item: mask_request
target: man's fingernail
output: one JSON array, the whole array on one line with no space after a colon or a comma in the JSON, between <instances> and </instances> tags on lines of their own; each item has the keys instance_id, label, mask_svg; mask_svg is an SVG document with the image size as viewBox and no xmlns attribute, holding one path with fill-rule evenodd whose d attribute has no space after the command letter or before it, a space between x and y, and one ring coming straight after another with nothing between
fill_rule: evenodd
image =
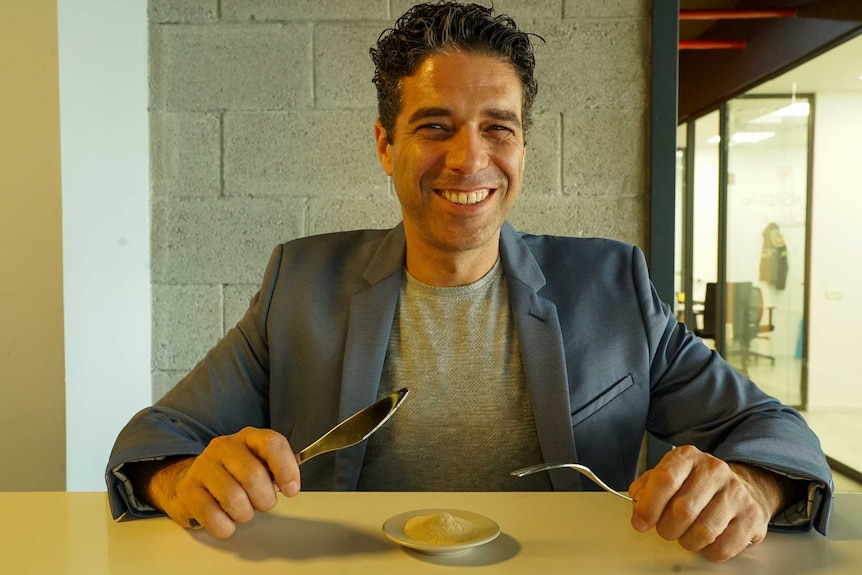
<instances>
[{"instance_id":1,"label":"man's fingernail","mask_svg":"<svg viewBox=\"0 0 862 575\"><path fill-rule=\"evenodd\" d=\"M291 481L285 486L281 487L281 492L288 497L292 497L298 494L299 490L299 484L295 481Z\"/></svg>"},{"instance_id":2,"label":"man's fingernail","mask_svg":"<svg viewBox=\"0 0 862 575\"><path fill-rule=\"evenodd\" d=\"M634 529L640 532L645 532L649 530L649 525L641 519L637 517L633 517L631 522Z\"/></svg>"}]
</instances>

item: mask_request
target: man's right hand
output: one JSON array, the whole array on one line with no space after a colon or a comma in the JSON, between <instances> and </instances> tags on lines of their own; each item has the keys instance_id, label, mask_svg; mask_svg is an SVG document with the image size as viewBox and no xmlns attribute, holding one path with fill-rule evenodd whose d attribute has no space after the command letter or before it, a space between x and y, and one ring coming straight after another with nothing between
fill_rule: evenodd
<instances>
[{"instance_id":1,"label":"man's right hand","mask_svg":"<svg viewBox=\"0 0 862 575\"><path fill-rule=\"evenodd\" d=\"M215 437L198 457L183 458L158 467L151 473L143 471L133 478L134 488L154 507L167 513L173 521L184 527L200 525L217 538L226 538L234 533L237 523L246 523L252 519L256 511L268 511L277 504L277 492L292 497L300 491L300 472L295 456L286 438L274 430L248 427L235 434Z\"/></svg>"}]
</instances>

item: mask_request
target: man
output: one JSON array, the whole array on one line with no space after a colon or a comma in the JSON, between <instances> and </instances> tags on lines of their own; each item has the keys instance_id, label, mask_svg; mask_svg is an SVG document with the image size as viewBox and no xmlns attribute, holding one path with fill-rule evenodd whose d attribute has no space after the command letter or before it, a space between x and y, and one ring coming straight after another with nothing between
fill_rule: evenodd
<instances>
[{"instance_id":1,"label":"man","mask_svg":"<svg viewBox=\"0 0 862 575\"><path fill-rule=\"evenodd\" d=\"M402 209L403 223L390 231L356 231L294 240L276 248L248 312L199 365L156 405L136 415L119 436L106 473L114 516L166 513L181 526L202 526L218 538L231 535L236 525L277 504L277 490L290 497L300 490L300 474L294 454L344 417L389 391L408 385L412 394L396 416L364 445L318 457L302 467L302 485L316 490L559 490L596 488L566 470L517 480L507 471L541 461L579 461L636 499L631 522L640 532L655 528L661 536L719 562L764 539L768 526L826 529L831 502L831 475L817 440L797 413L767 396L678 324L649 281L643 256L637 248L610 240L533 236L514 231L504 220L521 190L531 107L537 91L531 40L509 19L480 6L445 3L417 5L381 36L373 53L380 117L375 126L377 150L384 171L392 178ZM644 430L677 445L655 468L634 479Z\"/></svg>"}]
</instances>

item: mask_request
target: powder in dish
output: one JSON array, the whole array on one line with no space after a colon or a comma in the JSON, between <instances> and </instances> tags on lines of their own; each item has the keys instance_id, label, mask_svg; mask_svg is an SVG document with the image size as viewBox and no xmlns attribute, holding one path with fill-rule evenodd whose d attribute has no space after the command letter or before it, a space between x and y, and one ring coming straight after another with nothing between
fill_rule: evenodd
<instances>
[{"instance_id":1,"label":"powder in dish","mask_svg":"<svg viewBox=\"0 0 862 575\"><path fill-rule=\"evenodd\" d=\"M471 521L451 514L447 512L440 512L429 515L417 516L410 519L405 523L404 530L405 535L418 542L431 545L453 545L467 542L475 537L475 526Z\"/></svg>"}]
</instances>

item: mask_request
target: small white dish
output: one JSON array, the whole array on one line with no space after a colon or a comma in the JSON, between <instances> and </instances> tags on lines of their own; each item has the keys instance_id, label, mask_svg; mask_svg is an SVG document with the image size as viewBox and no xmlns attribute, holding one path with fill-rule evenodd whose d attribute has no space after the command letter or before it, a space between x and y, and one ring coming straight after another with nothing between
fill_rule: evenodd
<instances>
[{"instance_id":1,"label":"small white dish","mask_svg":"<svg viewBox=\"0 0 862 575\"><path fill-rule=\"evenodd\" d=\"M461 554L495 539L500 533L500 528L494 521L482 515L468 511L453 509L421 509L402 513L394 516L385 521L382 527L384 534L391 540L400 545L428 555L444 556ZM436 545L423 543L410 538L404 532L404 528L407 521L414 517L431 515L443 512L447 512L454 516L471 521L475 528L475 537L467 542L451 545Z\"/></svg>"}]
</instances>

